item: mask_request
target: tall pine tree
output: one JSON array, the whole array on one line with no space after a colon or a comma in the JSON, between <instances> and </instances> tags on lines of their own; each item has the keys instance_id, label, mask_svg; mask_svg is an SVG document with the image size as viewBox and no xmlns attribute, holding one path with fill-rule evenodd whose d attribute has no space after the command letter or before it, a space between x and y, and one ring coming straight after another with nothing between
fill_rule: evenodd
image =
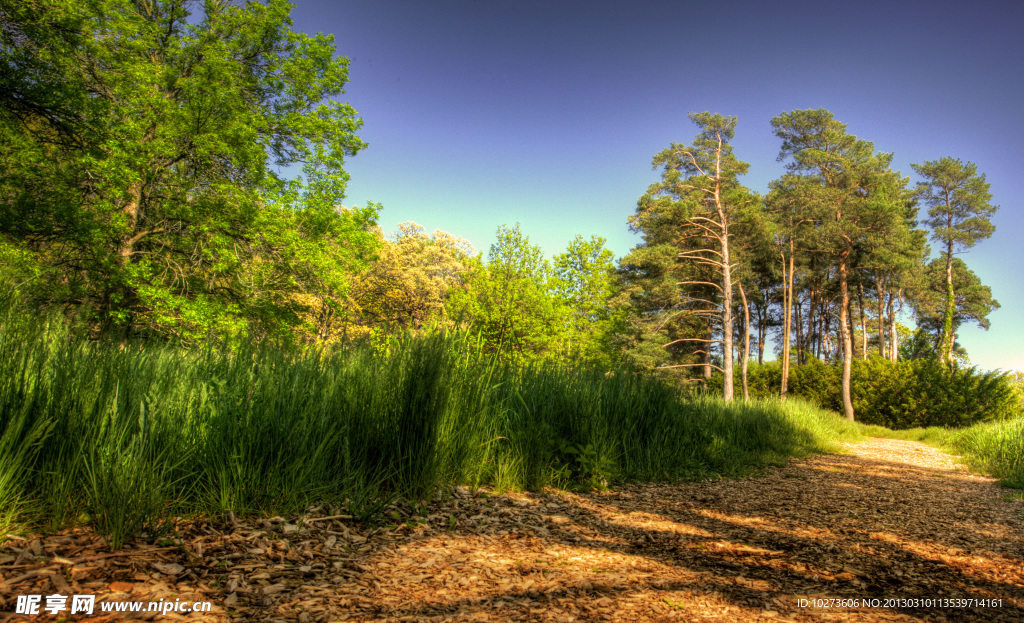
<instances>
[{"instance_id":1,"label":"tall pine tree","mask_svg":"<svg viewBox=\"0 0 1024 623\"><path fill-rule=\"evenodd\" d=\"M873 144L846 133L846 124L839 123L828 110L819 109L787 112L771 120L775 133L783 141L779 158L788 160L786 174L781 182L801 201L806 217L815 224L815 252L830 261L837 270L839 289L839 327L843 364L841 391L844 413L849 420L854 419L851 389L853 338L850 328L851 273L872 237L905 228L905 189L908 181L889 168L893 155L874 152Z\"/></svg>"},{"instance_id":2,"label":"tall pine tree","mask_svg":"<svg viewBox=\"0 0 1024 623\"><path fill-rule=\"evenodd\" d=\"M925 179L918 184L917 196L929 208L927 224L932 228L932 239L942 245L946 272L946 293L940 343L940 356L943 362L950 363L955 342L956 296L954 286L954 253L968 250L981 240L991 236L996 229L989 219L999 208L988 203L992 196L984 174L978 174L976 164L969 162L965 164L957 159L946 157L936 161L927 161L919 165L912 165L916 172Z\"/></svg>"}]
</instances>

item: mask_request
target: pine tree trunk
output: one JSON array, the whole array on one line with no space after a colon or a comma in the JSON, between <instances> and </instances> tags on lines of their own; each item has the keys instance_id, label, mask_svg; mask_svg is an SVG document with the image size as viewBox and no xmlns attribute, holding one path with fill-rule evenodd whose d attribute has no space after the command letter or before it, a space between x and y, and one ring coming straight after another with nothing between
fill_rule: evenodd
<instances>
[{"instance_id":1,"label":"pine tree trunk","mask_svg":"<svg viewBox=\"0 0 1024 623\"><path fill-rule=\"evenodd\" d=\"M803 365L806 361L805 352L808 335L803 329L803 313L802 300L797 299L794 306L794 320L796 344L795 345L796 357L795 357L797 365Z\"/></svg>"},{"instance_id":2,"label":"pine tree trunk","mask_svg":"<svg viewBox=\"0 0 1024 623\"><path fill-rule=\"evenodd\" d=\"M763 364L763 360L767 330L767 305L765 305L764 300L758 308L758 361L759 365Z\"/></svg>"},{"instance_id":3,"label":"pine tree trunk","mask_svg":"<svg viewBox=\"0 0 1024 623\"><path fill-rule=\"evenodd\" d=\"M724 377L723 388L723 399L730 402L734 396L734 380L733 323L731 266L729 253L727 224L723 213L720 209L722 240L721 247L722 251L723 293L723 373Z\"/></svg>"},{"instance_id":4,"label":"pine tree trunk","mask_svg":"<svg viewBox=\"0 0 1024 623\"><path fill-rule=\"evenodd\" d=\"M818 359L822 359L823 333L823 323L820 314L816 305L816 288L813 288L810 293L810 304L808 324L809 340L814 340L813 345L815 357Z\"/></svg>"},{"instance_id":5,"label":"pine tree trunk","mask_svg":"<svg viewBox=\"0 0 1024 623\"><path fill-rule=\"evenodd\" d=\"M749 402L748 375L747 377L750 348L750 327L749 308L748 303L742 283L737 283L742 303L744 316L743 339L743 350L741 362L741 369L743 400Z\"/></svg>"},{"instance_id":6,"label":"pine tree trunk","mask_svg":"<svg viewBox=\"0 0 1024 623\"><path fill-rule=\"evenodd\" d=\"M860 314L860 327L862 335L862 359L866 361L868 357L868 349L866 327L866 315L864 305L864 291L863 284L859 284L858 289L858 298Z\"/></svg>"},{"instance_id":7,"label":"pine tree trunk","mask_svg":"<svg viewBox=\"0 0 1024 623\"><path fill-rule=\"evenodd\" d=\"M949 242L947 249L946 268L946 302L943 323L941 358L944 363L948 364L952 364L952 356L955 339L953 333L953 319L955 312L955 299L952 276L953 272L953 255L952 242Z\"/></svg>"},{"instance_id":8,"label":"pine tree trunk","mask_svg":"<svg viewBox=\"0 0 1024 623\"><path fill-rule=\"evenodd\" d=\"M781 372L780 395L784 400L788 390L789 357L792 310L793 281L792 276L793 259L792 254L792 240L790 240L790 269L787 283L786 264L786 258L784 253L781 254L783 262L782 266L784 291L784 307L783 340L781 359L782 368Z\"/></svg>"},{"instance_id":9,"label":"pine tree trunk","mask_svg":"<svg viewBox=\"0 0 1024 623\"><path fill-rule=\"evenodd\" d=\"M893 295L890 295L889 303L890 339L890 360L895 363L898 358L898 337L896 316L898 312L902 310L903 302L902 289L899 289L896 294L900 301L900 306L898 310L894 310L893 301Z\"/></svg>"},{"instance_id":10,"label":"pine tree trunk","mask_svg":"<svg viewBox=\"0 0 1024 623\"><path fill-rule=\"evenodd\" d=\"M821 353L824 359L830 359L832 352L831 323L828 306L824 302L818 306L820 310L818 322L818 342L820 346Z\"/></svg>"},{"instance_id":11,"label":"pine tree trunk","mask_svg":"<svg viewBox=\"0 0 1024 623\"><path fill-rule=\"evenodd\" d=\"M848 288L848 268L847 264L848 252L841 257L839 265L840 287L841 300L840 305L840 317L839 321L842 346L843 365L842 374L842 399L845 416L851 421L855 419L851 393L852 361L853 357L852 348L852 340L848 324L850 298Z\"/></svg>"},{"instance_id":12,"label":"pine tree trunk","mask_svg":"<svg viewBox=\"0 0 1024 623\"><path fill-rule=\"evenodd\" d=\"M857 354L856 347L856 329L852 312L852 298L851 296L850 307L847 313L847 330L850 336L851 342L851 359L856 358Z\"/></svg>"},{"instance_id":13,"label":"pine tree trunk","mask_svg":"<svg viewBox=\"0 0 1024 623\"><path fill-rule=\"evenodd\" d=\"M879 351L879 355L884 358L887 356L885 345L885 335L886 331L885 324L885 295L884 286L881 280L879 279L876 286L878 301L878 307L877 311L878 317L878 329Z\"/></svg>"}]
</instances>

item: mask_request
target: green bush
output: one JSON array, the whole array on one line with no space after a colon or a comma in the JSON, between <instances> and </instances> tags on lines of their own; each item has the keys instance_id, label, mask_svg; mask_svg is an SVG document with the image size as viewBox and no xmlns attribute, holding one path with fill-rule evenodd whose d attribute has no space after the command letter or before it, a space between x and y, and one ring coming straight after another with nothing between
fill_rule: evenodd
<instances>
[{"instance_id":1,"label":"green bush","mask_svg":"<svg viewBox=\"0 0 1024 623\"><path fill-rule=\"evenodd\" d=\"M876 356L866 360L855 360L852 370L851 395L857 420L863 423L901 429L935 426L946 427L965 427L975 423L1014 417L1022 411L1022 395L1009 374L998 372L981 372L974 368L955 366L949 367L935 360L916 360L893 362ZM793 366L790 372L789 393L823 408L841 412L841 363L826 364L814 359L805 365ZM761 365L751 364L748 373L748 385L752 397L764 398L778 395L781 377L781 365L778 361ZM709 385L710 391L720 391L722 376L717 374ZM740 388L741 380L737 372L735 387Z\"/></svg>"},{"instance_id":2,"label":"green bush","mask_svg":"<svg viewBox=\"0 0 1024 623\"><path fill-rule=\"evenodd\" d=\"M865 362L858 362L854 369L852 389L855 410L862 422L900 429L936 426L956 428L969 426L976 423L1009 418L1020 413L1021 407L1019 396L1006 374L998 372L980 372L974 367L947 366L936 360L925 359L893 362L879 358L872 358Z\"/></svg>"},{"instance_id":3,"label":"green bush","mask_svg":"<svg viewBox=\"0 0 1024 623\"><path fill-rule=\"evenodd\" d=\"M788 394L806 401L818 407L835 411L842 411L842 405L839 390L841 378L841 368L812 358L808 363L798 366L791 366L789 375ZM781 363L776 360L764 364L752 363L748 365L748 390L751 398L766 399L779 397L781 383ZM722 391L722 374L714 374L708 384L708 393L712 395L720 395ZM734 387L736 396L741 395L742 379L737 365L735 373Z\"/></svg>"},{"instance_id":4,"label":"green bush","mask_svg":"<svg viewBox=\"0 0 1024 623\"><path fill-rule=\"evenodd\" d=\"M827 364L817 359L812 358L809 362L803 365L791 367L788 391L794 396L800 397L818 406L838 412L842 412L841 385L842 371L840 366Z\"/></svg>"}]
</instances>

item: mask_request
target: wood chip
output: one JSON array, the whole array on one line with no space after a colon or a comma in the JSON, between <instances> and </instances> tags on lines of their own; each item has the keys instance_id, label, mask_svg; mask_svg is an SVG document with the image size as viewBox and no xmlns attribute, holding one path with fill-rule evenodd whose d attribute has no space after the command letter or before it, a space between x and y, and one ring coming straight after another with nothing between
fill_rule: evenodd
<instances>
[{"instance_id":1,"label":"wood chip","mask_svg":"<svg viewBox=\"0 0 1024 623\"><path fill-rule=\"evenodd\" d=\"M188 622L224 620L224 611L240 619L313 623L324 621L741 621L916 621L941 614L948 620L1021 621L1024 612L1024 504L1004 497L991 479L969 473L947 455L916 442L873 440L848 446L850 453L793 460L756 478L676 484L629 485L613 492L482 495L461 488L456 498L430 503L425 518L400 503L389 509L402 529L368 530L336 512L263 520L244 517L218 529L203 521L179 523L180 547L144 547L110 553L96 536L86 532L9 541L0 551L0 600L10 605L12 588L37 593L63 589L64 573L69 573L75 590L103 595L128 593L141 599L203 594L219 613L190 613ZM852 599L884 594L903 598L949 596L1002 599L1000 608L924 612L879 608L800 608L800 598Z\"/></svg>"}]
</instances>

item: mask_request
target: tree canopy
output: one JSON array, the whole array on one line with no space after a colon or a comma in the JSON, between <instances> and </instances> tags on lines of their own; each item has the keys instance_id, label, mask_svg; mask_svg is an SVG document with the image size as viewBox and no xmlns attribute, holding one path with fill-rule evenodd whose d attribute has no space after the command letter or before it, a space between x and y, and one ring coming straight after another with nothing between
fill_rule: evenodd
<instances>
[{"instance_id":1,"label":"tree canopy","mask_svg":"<svg viewBox=\"0 0 1024 623\"><path fill-rule=\"evenodd\" d=\"M906 227L905 211L906 186L909 181L889 169L893 154L875 153L873 144L846 133L846 124L839 123L826 109L787 112L771 120L775 133L782 141L779 158L787 161L787 173L775 186L776 193L797 195L803 211L814 225L811 253L821 256L835 266L839 285L839 330L843 361L842 387L844 411L849 420L855 418L850 388L853 353L853 332L850 326L851 272L861 260L861 256L878 240L892 236Z\"/></svg>"},{"instance_id":2,"label":"tree canopy","mask_svg":"<svg viewBox=\"0 0 1024 623\"><path fill-rule=\"evenodd\" d=\"M917 173L925 179L918 184L917 197L929 208L926 223L932 230L931 238L940 244L945 258L945 288L946 292L940 340L940 358L947 363L951 361L955 339L957 307L954 270L954 253L968 250L981 240L991 236L995 228L989 219L999 208L988 203L992 196L984 174L978 174L976 165L969 162L965 164L957 159L946 157L936 161L927 161L919 165L912 165Z\"/></svg>"},{"instance_id":3,"label":"tree canopy","mask_svg":"<svg viewBox=\"0 0 1024 623\"><path fill-rule=\"evenodd\" d=\"M6 69L0 132L0 230L5 252L32 258L33 293L41 302L84 308L99 329L194 338L205 335L273 334L295 324L302 307L295 294L315 288L339 292L347 288L346 270L362 264L377 244L370 230L378 213L374 207L339 210L345 187L344 159L366 146L356 135L361 123L352 107L336 101L347 79L348 60L336 56L331 36L299 34L291 29L290 4L282 0L249 3L205 2L194 16L195 3L182 0L68 2L40 0L28 3L3 0L0 57ZM301 166L303 178L287 182L275 170Z\"/></svg>"}]
</instances>

